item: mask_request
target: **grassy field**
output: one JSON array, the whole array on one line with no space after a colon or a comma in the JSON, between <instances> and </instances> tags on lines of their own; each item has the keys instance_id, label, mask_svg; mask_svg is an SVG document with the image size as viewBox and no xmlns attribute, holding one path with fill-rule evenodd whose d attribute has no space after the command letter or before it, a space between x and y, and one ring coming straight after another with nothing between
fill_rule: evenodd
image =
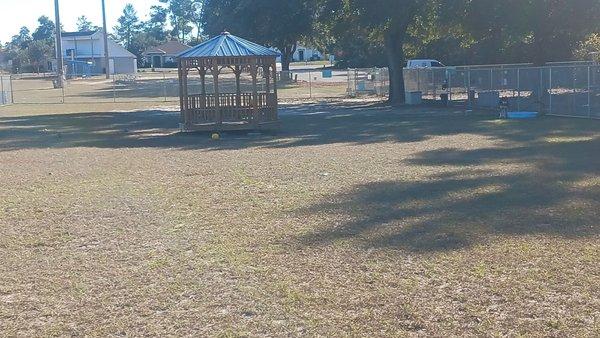
<instances>
[{"instance_id":1,"label":"grassy field","mask_svg":"<svg viewBox=\"0 0 600 338\"><path fill-rule=\"evenodd\" d=\"M347 336L462 335L599 336L600 328L600 123L588 120L545 118L529 121L498 121L488 117L430 108L392 109L378 104L285 105L281 111L283 127L278 135L224 134L220 141L212 141L207 134L176 134L178 116L174 108L127 112L131 107L106 104L81 108L75 105L17 106L0 108L0 330L6 336L106 336L110 335L239 336Z\"/></svg>"}]
</instances>

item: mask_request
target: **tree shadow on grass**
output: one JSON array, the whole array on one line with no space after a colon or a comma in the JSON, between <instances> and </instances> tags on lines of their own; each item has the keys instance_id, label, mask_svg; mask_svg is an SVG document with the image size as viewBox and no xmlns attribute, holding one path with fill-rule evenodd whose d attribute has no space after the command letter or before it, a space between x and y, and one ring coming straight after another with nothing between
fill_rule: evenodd
<instances>
[{"instance_id":1,"label":"tree shadow on grass","mask_svg":"<svg viewBox=\"0 0 600 338\"><path fill-rule=\"evenodd\" d=\"M439 116L419 119L417 114L399 114L381 105L340 105L304 104L282 107L281 112L282 127L277 136L245 137L245 133L224 133L221 142L211 142L206 133L178 134L179 112L157 110L124 112L107 112L41 115L14 117L0 117L0 151L33 148L57 148L80 147L121 148L154 147L190 149L238 149L250 147L289 147L317 145L344 142L362 144L386 141L413 142L441 133L451 133L457 131L445 123L433 123L433 119L446 117ZM422 111L432 115L431 110L421 109ZM438 111L441 116L446 112Z\"/></svg>"},{"instance_id":2,"label":"tree shadow on grass","mask_svg":"<svg viewBox=\"0 0 600 338\"><path fill-rule=\"evenodd\" d=\"M504 124L495 124L489 115L465 116L463 112L449 108L409 107L394 108L381 104L332 103L326 104L315 103L283 106L280 110L282 127L277 135L264 135L257 137L250 137L243 133L225 133L219 142L212 142L206 133L178 134L179 112L155 110L126 112L108 112L0 117L0 151L23 149L85 147L116 148L130 148L149 147L156 148L213 150L238 149L254 147L282 148L312 146L342 143L361 145L384 142L405 143L423 141L437 136L467 133L479 134L509 141L534 141L550 133L583 136L592 133L594 129L589 127L589 121L564 121L560 119L540 119L530 123L509 122Z\"/></svg>"},{"instance_id":3,"label":"tree shadow on grass","mask_svg":"<svg viewBox=\"0 0 600 338\"><path fill-rule=\"evenodd\" d=\"M406 161L408 165L424 167L432 175L421 181L390 181L365 184L353 187L348 192L332 196L325 201L299 211L304 218L319 214L329 225L299 238L299 244L311 246L329 245L339 241L352 241L370 248L390 248L420 252L436 252L460 249L483 243L496 236L531 235L540 234L575 238L600 234L600 188L594 180L600 173L600 138L598 134L583 140L556 142L534 142L528 146L466 150L450 148L423 152ZM479 167L483 165L501 166L518 163L527 165L528 170L502 171ZM451 172L440 170L449 166L457 167Z\"/></svg>"}]
</instances>

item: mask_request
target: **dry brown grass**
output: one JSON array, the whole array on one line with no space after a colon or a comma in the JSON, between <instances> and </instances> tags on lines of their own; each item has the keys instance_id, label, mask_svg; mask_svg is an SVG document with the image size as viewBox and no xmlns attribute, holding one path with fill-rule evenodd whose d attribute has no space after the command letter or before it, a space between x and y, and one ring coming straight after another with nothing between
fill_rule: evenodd
<instances>
[{"instance_id":1,"label":"dry brown grass","mask_svg":"<svg viewBox=\"0 0 600 338\"><path fill-rule=\"evenodd\" d=\"M306 105L282 108L283 130L278 136L227 134L216 143L205 134L175 135L178 118L174 111L107 112L112 106L89 107L89 113L44 114L18 106L0 108L0 332L7 336L103 336L112 335L236 336L313 335L340 336L466 335L597 336L600 332L600 243L599 232L600 188L600 125L594 121L550 118L519 122L501 121L440 110L392 109L380 106Z\"/></svg>"}]
</instances>

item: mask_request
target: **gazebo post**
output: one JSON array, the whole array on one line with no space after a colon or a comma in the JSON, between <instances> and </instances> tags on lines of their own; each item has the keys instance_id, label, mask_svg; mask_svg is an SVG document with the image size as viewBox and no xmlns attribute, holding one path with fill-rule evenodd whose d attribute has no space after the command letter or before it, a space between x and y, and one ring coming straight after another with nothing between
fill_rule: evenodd
<instances>
[{"instance_id":1,"label":"gazebo post","mask_svg":"<svg viewBox=\"0 0 600 338\"><path fill-rule=\"evenodd\" d=\"M220 96L219 83L218 79L219 77L219 70L218 61L215 57L212 60L212 73L214 84L215 111L216 110L218 124L221 125L223 121L222 114L220 107Z\"/></svg>"},{"instance_id":2,"label":"gazebo post","mask_svg":"<svg viewBox=\"0 0 600 338\"><path fill-rule=\"evenodd\" d=\"M180 123L184 126L187 122L185 109L183 95L183 81L179 81L179 88L180 104L181 110L180 119ZM183 62L180 58L178 61L178 75L179 79L183 80L182 67L182 62Z\"/></svg>"},{"instance_id":3,"label":"gazebo post","mask_svg":"<svg viewBox=\"0 0 600 338\"><path fill-rule=\"evenodd\" d=\"M256 125L258 124L258 101L257 78L257 59L255 58L254 57L250 63L250 71L252 79L252 95L253 115L253 124Z\"/></svg>"},{"instance_id":4,"label":"gazebo post","mask_svg":"<svg viewBox=\"0 0 600 338\"><path fill-rule=\"evenodd\" d=\"M236 64L234 71L234 73L236 77L236 104L238 108L241 107L241 73L242 71L240 66Z\"/></svg>"},{"instance_id":5,"label":"gazebo post","mask_svg":"<svg viewBox=\"0 0 600 338\"><path fill-rule=\"evenodd\" d=\"M206 68L203 66L199 66L198 69L201 80L201 93L200 104L200 108L206 108L206 85L205 81L206 73Z\"/></svg>"},{"instance_id":6,"label":"gazebo post","mask_svg":"<svg viewBox=\"0 0 600 338\"><path fill-rule=\"evenodd\" d=\"M263 67L263 71L265 76L266 82L266 93L269 94L270 92L270 65L264 65Z\"/></svg>"},{"instance_id":7,"label":"gazebo post","mask_svg":"<svg viewBox=\"0 0 600 338\"><path fill-rule=\"evenodd\" d=\"M185 123L186 126L191 125L192 119L189 109L188 83L188 68L187 61L184 60L182 63L182 70L181 68L183 82L181 87L182 93L183 107Z\"/></svg>"},{"instance_id":8,"label":"gazebo post","mask_svg":"<svg viewBox=\"0 0 600 338\"><path fill-rule=\"evenodd\" d=\"M276 62L275 60L272 64L273 72L273 93L275 94L275 98L277 98L277 69Z\"/></svg>"},{"instance_id":9,"label":"gazebo post","mask_svg":"<svg viewBox=\"0 0 600 338\"><path fill-rule=\"evenodd\" d=\"M277 119L278 100L277 85L277 68L276 59L275 59L272 64L273 72L273 94L272 103L273 105L272 109L272 113L274 118Z\"/></svg>"}]
</instances>

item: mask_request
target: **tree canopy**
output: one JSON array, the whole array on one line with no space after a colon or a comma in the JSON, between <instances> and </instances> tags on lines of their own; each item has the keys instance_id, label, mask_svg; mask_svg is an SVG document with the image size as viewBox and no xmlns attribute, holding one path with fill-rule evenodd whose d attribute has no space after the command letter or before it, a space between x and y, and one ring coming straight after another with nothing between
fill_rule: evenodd
<instances>
[{"instance_id":1,"label":"tree canopy","mask_svg":"<svg viewBox=\"0 0 600 338\"><path fill-rule=\"evenodd\" d=\"M232 33L268 46L277 48L282 54L282 64L283 70L289 70L289 65L291 58L297 47L297 43L311 36L315 18L315 13L317 2L313 0L290 0L286 1L272 0L205 0L202 15L203 28L208 35L216 35L225 30Z\"/></svg>"},{"instance_id":2,"label":"tree canopy","mask_svg":"<svg viewBox=\"0 0 600 338\"><path fill-rule=\"evenodd\" d=\"M46 16L41 16L38 20L39 25L36 29L32 35L33 40L50 40L54 38L55 30L55 23Z\"/></svg>"}]
</instances>

